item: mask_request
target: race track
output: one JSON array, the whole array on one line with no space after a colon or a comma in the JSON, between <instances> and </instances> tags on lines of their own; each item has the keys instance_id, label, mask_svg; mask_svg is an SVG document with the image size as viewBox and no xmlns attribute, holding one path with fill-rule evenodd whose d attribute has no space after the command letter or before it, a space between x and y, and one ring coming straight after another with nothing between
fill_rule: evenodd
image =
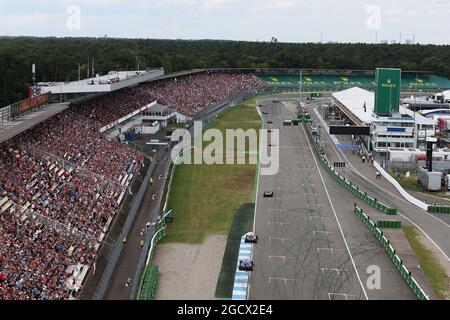
<instances>
[{"instance_id":1,"label":"race track","mask_svg":"<svg viewBox=\"0 0 450 320\"><path fill-rule=\"evenodd\" d=\"M255 221L255 231L260 240L254 247L253 257L255 268L250 277L249 299L317 299L321 300L384 299L414 299L414 295L401 278L394 266L376 240L369 231L353 214L353 204L356 202L370 213L372 209L360 204L355 197L345 190L322 169L312 150L302 126L283 126L283 120L295 118L295 114L281 103L275 103L271 100L261 100L257 103L263 105L262 109L269 112L264 117L265 128L280 129L280 170L275 176L259 176ZM370 290L366 284L368 276L367 266L377 265L381 271L381 289ZM263 198L264 191L274 191L274 198ZM268 119L272 120L274 124L267 124Z\"/></svg>"}]
</instances>

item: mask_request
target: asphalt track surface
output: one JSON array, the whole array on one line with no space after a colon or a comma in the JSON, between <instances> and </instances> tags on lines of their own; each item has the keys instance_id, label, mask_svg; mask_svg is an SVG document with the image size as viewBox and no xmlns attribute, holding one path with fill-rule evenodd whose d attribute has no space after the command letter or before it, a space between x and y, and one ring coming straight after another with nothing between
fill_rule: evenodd
<instances>
[{"instance_id":1,"label":"asphalt track surface","mask_svg":"<svg viewBox=\"0 0 450 320\"><path fill-rule=\"evenodd\" d=\"M260 240L254 247L253 258L255 268L250 277L249 299L278 300L296 299L305 300L415 299L413 293L405 283L384 251L370 232L353 214L353 205L356 201L370 213L371 208L367 208L331 178L321 166L313 152L302 126L283 127L283 119L294 119L294 115L284 104L258 100L269 114L264 116L265 128L280 129L280 170L275 176L259 176L255 221L255 231ZM366 287L369 275L366 268L374 264L380 268L381 280L381 288L372 290ZM274 198L263 198L264 191L274 191ZM274 124L267 124L268 119L272 120Z\"/></svg>"},{"instance_id":2,"label":"asphalt track surface","mask_svg":"<svg viewBox=\"0 0 450 320\"><path fill-rule=\"evenodd\" d=\"M440 218L438 214L431 214L413 205L404 199L394 187L384 179L379 182L375 180L375 168L367 164L362 164L362 162L348 151L338 150L332 142L328 134L322 128L322 139L325 143L325 147L327 154L335 160L347 162L347 166L346 173L349 180L354 184L359 186L361 191L365 192L387 205L398 209L398 216L418 228L433 244L436 250L440 252L447 261L450 262L450 243L449 239L450 231L450 227L448 220ZM318 122L311 106L308 110L315 120Z\"/></svg>"}]
</instances>

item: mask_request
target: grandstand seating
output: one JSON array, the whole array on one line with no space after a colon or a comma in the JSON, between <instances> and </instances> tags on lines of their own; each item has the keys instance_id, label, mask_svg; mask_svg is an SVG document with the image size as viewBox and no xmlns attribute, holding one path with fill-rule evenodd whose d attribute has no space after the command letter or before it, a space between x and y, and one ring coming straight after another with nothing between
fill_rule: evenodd
<instances>
[{"instance_id":1,"label":"grandstand seating","mask_svg":"<svg viewBox=\"0 0 450 320\"><path fill-rule=\"evenodd\" d=\"M0 247L0 272L8 278L0 282L0 298L15 299L66 299L70 288L80 288L80 282L95 259L95 251L108 229L132 178L140 169L144 156L127 147L96 132L93 127L83 124L71 112L66 112L54 117L16 138L1 145L0 152L0 183L1 209L0 241L9 245ZM45 223L36 223L32 217L37 215L42 216L92 240L85 243L77 242L76 237L66 237L55 231ZM44 282L40 277L49 274L53 275ZM74 270L79 270L80 275L74 275ZM90 253L88 260L84 253ZM28 288L30 281L35 284Z\"/></svg>"},{"instance_id":2,"label":"grandstand seating","mask_svg":"<svg viewBox=\"0 0 450 320\"><path fill-rule=\"evenodd\" d=\"M218 73L199 73L201 74L190 75L179 78L174 78L143 84L138 87L119 91L85 103L74 108L74 111L85 117L93 120L97 122L99 127L104 126L156 100L161 104L168 106L171 110L179 112L187 116L192 116L212 104L219 102L235 93L249 91L264 87L266 84L254 75Z\"/></svg>"}]
</instances>

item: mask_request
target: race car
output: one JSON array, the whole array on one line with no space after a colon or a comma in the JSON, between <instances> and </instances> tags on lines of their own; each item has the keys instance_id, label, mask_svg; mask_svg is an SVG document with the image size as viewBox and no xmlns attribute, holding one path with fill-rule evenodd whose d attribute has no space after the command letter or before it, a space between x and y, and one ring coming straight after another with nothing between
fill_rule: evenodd
<instances>
[{"instance_id":1,"label":"race car","mask_svg":"<svg viewBox=\"0 0 450 320\"><path fill-rule=\"evenodd\" d=\"M245 243L257 243L258 241L258 236L252 233L250 233L245 236Z\"/></svg>"},{"instance_id":2,"label":"race car","mask_svg":"<svg viewBox=\"0 0 450 320\"><path fill-rule=\"evenodd\" d=\"M240 260L239 265L239 270L242 271L253 271L254 267L254 265L253 261L247 260Z\"/></svg>"},{"instance_id":3,"label":"race car","mask_svg":"<svg viewBox=\"0 0 450 320\"><path fill-rule=\"evenodd\" d=\"M267 115L268 113L268 111L263 111L263 114Z\"/></svg>"},{"instance_id":4,"label":"race car","mask_svg":"<svg viewBox=\"0 0 450 320\"><path fill-rule=\"evenodd\" d=\"M268 124L272 124L274 122L272 120L268 120L267 122Z\"/></svg>"},{"instance_id":5,"label":"race car","mask_svg":"<svg viewBox=\"0 0 450 320\"><path fill-rule=\"evenodd\" d=\"M265 191L264 193L264 197L266 197L273 198L274 196L274 192L272 191Z\"/></svg>"}]
</instances>

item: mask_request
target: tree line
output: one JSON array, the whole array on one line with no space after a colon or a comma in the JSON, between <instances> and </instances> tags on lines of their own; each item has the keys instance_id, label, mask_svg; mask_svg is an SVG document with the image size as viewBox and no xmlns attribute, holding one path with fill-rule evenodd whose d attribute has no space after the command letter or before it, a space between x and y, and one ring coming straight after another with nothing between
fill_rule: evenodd
<instances>
[{"instance_id":1,"label":"tree line","mask_svg":"<svg viewBox=\"0 0 450 320\"><path fill-rule=\"evenodd\" d=\"M450 45L419 45L357 44L342 43L337 44L255 42L209 40L165 40L143 39L79 38L0 37L0 106L4 106L28 96L28 87L32 85L31 64L36 63L36 82L74 81L78 79L78 64L81 70L81 78L86 78L89 57L95 60L95 73L104 74L113 70L135 70L139 65L140 69L164 67L166 73L197 68L300 68L329 69L358 69L371 70L377 67L397 67L407 71L431 71L450 79Z\"/></svg>"}]
</instances>

